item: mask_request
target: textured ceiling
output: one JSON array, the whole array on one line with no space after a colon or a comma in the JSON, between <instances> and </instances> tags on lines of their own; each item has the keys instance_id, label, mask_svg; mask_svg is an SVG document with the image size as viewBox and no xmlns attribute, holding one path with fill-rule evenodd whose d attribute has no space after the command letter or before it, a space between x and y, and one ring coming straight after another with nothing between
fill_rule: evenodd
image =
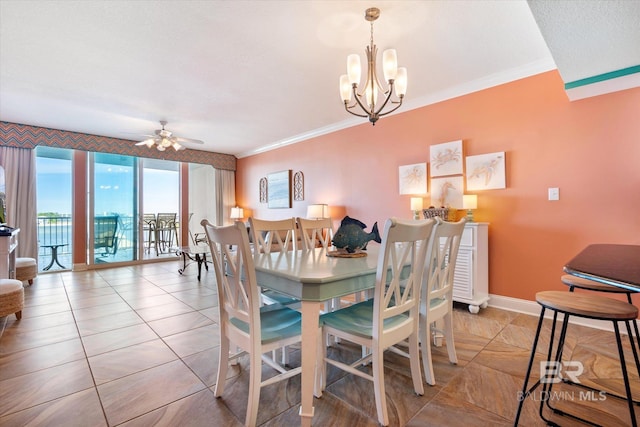
<instances>
[{"instance_id":1,"label":"textured ceiling","mask_svg":"<svg viewBox=\"0 0 640 427\"><path fill-rule=\"evenodd\" d=\"M400 112L555 68L557 62L564 79L600 72L592 63L577 56L585 37L573 37L574 8L593 1L532 1L532 10L525 1L288 1L20 1L0 0L0 120L134 140L159 128L158 120L168 120L167 129L182 137L204 140L205 144L188 147L242 156L365 122L345 113L338 92L338 77L345 72L347 54L362 54L369 41L369 24L363 19L366 7L377 6L383 12L374 27L374 37L380 51L392 47L397 49L399 65L408 67L409 82L406 101ZM615 47L621 35L604 23L599 36ZM554 4L562 3L564 25L553 22ZM627 56L635 46L620 46L620 52L608 52L614 59ZM625 32L637 31L637 20ZM597 21L598 11L592 11L590 16ZM554 48L563 54L554 59ZM550 40L551 53L543 36Z\"/></svg>"}]
</instances>

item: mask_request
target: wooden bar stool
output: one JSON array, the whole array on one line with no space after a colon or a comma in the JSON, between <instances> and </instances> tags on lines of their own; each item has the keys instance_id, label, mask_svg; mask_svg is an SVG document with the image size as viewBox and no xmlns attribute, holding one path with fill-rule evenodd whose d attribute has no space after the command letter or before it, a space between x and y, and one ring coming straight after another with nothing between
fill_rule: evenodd
<instances>
[{"instance_id":1,"label":"wooden bar stool","mask_svg":"<svg viewBox=\"0 0 640 427\"><path fill-rule=\"evenodd\" d=\"M605 284L567 274L566 275L561 276L561 280L565 285L569 286L569 291L572 292L577 288L579 289L617 294L626 294L627 300L630 304L634 304L631 295L633 292L629 290L610 285ZM640 346L640 332L638 326L637 319L633 319L636 341ZM638 359L635 364L639 364Z\"/></svg>"},{"instance_id":2,"label":"wooden bar stool","mask_svg":"<svg viewBox=\"0 0 640 427\"><path fill-rule=\"evenodd\" d=\"M540 375L540 379L529 389L527 389L545 312L548 309L554 312L546 362L554 362L556 367L560 365L569 320L571 316L593 319L611 321L614 328L625 388L630 417L632 426L637 427L633 402L618 322L625 322L635 360L638 360L637 352L629 321L635 320L638 315L638 309L633 305L622 301L595 295L578 294L559 291L544 291L536 294L536 300L542 307L534 341L516 416L513 426L517 426L524 402L529 395L542 383L543 387L541 396L551 396L553 383L561 381L570 384L585 387L580 384L560 379L558 368L549 370L550 375ZM549 400L540 398L539 416L549 425L558 425L544 417L543 408L545 401L548 408L557 414L570 417L592 425L597 424L551 406ZM552 358L554 338L558 313L564 313L564 318L557 345L554 360Z\"/></svg>"}]
</instances>

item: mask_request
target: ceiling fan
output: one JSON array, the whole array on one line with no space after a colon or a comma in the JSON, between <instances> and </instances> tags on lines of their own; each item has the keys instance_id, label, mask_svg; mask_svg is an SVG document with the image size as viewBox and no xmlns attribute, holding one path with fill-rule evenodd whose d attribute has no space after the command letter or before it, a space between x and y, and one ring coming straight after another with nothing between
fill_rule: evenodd
<instances>
[{"instance_id":1,"label":"ceiling fan","mask_svg":"<svg viewBox=\"0 0 640 427\"><path fill-rule=\"evenodd\" d=\"M161 120L160 123L162 128L155 130L155 135L143 135L148 138L135 144L136 146L145 145L150 148L154 146L154 144L159 151L165 151L167 148L172 147L177 151L185 148L179 142L186 143L204 144L204 142L200 140L186 138L174 136L171 132L165 129L167 122L166 120Z\"/></svg>"}]
</instances>

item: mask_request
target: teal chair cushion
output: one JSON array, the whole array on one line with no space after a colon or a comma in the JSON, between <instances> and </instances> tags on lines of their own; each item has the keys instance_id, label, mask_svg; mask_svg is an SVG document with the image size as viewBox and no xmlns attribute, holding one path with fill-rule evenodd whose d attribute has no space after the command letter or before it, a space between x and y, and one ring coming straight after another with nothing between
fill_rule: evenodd
<instances>
[{"instance_id":1,"label":"teal chair cushion","mask_svg":"<svg viewBox=\"0 0 640 427\"><path fill-rule=\"evenodd\" d=\"M373 313L373 298L320 316L320 321L321 325L327 325L354 335L369 339L372 335ZM393 327L406 321L409 316L402 314L384 320L384 329Z\"/></svg>"},{"instance_id":2,"label":"teal chair cushion","mask_svg":"<svg viewBox=\"0 0 640 427\"><path fill-rule=\"evenodd\" d=\"M261 335L262 343L266 344L271 342L296 336L301 334L301 314L296 311L279 304L274 304L261 307L260 311L261 321ZM236 318L229 319L233 325L248 334L250 329L248 324Z\"/></svg>"}]
</instances>

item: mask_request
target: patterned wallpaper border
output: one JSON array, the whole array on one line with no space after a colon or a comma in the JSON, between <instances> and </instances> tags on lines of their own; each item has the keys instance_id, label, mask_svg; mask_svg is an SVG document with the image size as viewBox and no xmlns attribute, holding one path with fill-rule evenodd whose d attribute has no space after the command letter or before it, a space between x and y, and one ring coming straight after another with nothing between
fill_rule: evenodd
<instances>
[{"instance_id":1,"label":"patterned wallpaper border","mask_svg":"<svg viewBox=\"0 0 640 427\"><path fill-rule=\"evenodd\" d=\"M232 155L189 149L179 151L169 150L163 152L143 146L136 146L134 141L87 134L0 121L0 143L7 146L32 149L39 145L88 151L108 153L150 158L211 165L217 169L236 171L236 157Z\"/></svg>"}]
</instances>

